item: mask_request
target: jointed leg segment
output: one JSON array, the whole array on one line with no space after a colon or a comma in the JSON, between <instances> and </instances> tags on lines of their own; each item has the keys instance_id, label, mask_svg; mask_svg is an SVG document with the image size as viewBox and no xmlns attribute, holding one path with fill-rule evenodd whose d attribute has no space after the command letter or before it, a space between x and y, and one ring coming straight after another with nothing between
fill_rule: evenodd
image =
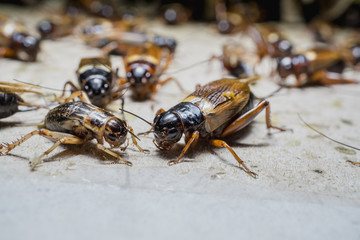
<instances>
[{"instance_id":1,"label":"jointed leg segment","mask_svg":"<svg viewBox=\"0 0 360 240\"><path fill-rule=\"evenodd\" d=\"M51 131L43 128L44 129L35 130L29 133L23 137L18 140L11 143L5 143L0 146L0 154L6 154L33 136L38 135L51 139L55 141L54 145L42 154L39 159L40 159L50 153L61 144L83 144L85 140L78 137L77 136L65 133ZM117 154L104 147L103 145L99 144L97 144L97 148L105 152L121 161L130 166L132 166L132 163L123 159Z\"/></svg>"},{"instance_id":2,"label":"jointed leg segment","mask_svg":"<svg viewBox=\"0 0 360 240\"><path fill-rule=\"evenodd\" d=\"M281 131L285 131L285 129L278 127L274 126L271 124L270 115L270 104L269 102L265 100L261 100L258 104L258 105L251 109L249 111L242 115L233 122L227 127L224 130L221 136L222 137L226 137L233 134L233 133L237 132L247 126L262 110L266 109L266 125L268 129L272 128L277 129Z\"/></svg>"},{"instance_id":3,"label":"jointed leg segment","mask_svg":"<svg viewBox=\"0 0 360 240\"><path fill-rule=\"evenodd\" d=\"M218 147L226 148L231 152L234 157L238 162L238 163L242 165L246 172L251 176L255 178L256 178L257 174L256 174L248 169L248 168L245 164L235 152L225 141L221 140L211 140L210 142L213 146Z\"/></svg>"},{"instance_id":4,"label":"jointed leg segment","mask_svg":"<svg viewBox=\"0 0 360 240\"><path fill-rule=\"evenodd\" d=\"M180 155L176 160L170 161L169 160L168 165L173 165L179 163L180 159L182 158L189 148L193 143L195 144L199 138L199 134L200 135L198 131L195 131L192 135L191 137L182 151Z\"/></svg>"},{"instance_id":5,"label":"jointed leg segment","mask_svg":"<svg viewBox=\"0 0 360 240\"><path fill-rule=\"evenodd\" d=\"M147 153L150 151L145 149L143 149L139 146L134 135L134 132L132 127L128 126L128 131L132 133L130 134L132 139L133 144L138 148L140 152L144 152Z\"/></svg>"},{"instance_id":6,"label":"jointed leg segment","mask_svg":"<svg viewBox=\"0 0 360 240\"><path fill-rule=\"evenodd\" d=\"M61 144L81 144L84 142L83 139L81 139L73 135L64 133L55 132L42 128L44 129L35 130L29 133L23 137L11 143L3 143L0 149L0 154L3 153L7 154L8 153L13 149L33 136L38 135L51 139L56 141L56 143L49 149L40 156L40 158L41 158L53 151L55 148Z\"/></svg>"}]
</instances>

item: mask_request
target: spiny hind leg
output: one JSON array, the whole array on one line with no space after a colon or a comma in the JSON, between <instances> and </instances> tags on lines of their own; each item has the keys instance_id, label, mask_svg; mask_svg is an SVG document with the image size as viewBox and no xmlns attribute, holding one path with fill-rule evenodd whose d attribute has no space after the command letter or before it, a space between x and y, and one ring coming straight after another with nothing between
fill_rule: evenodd
<instances>
[{"instance_id":1,"label":"spiny hind leg","mask_svg":"<svg viewBox=\"0 0 360 240\"><path fill-rule=\"evenodd\" d=\"M235 133L239 131L248 125L262 110L266 109L266 125L268 129L272 128L277 129L281 131L284 131L285 129L278 127L274 126L271 124L270 115L270 104L269 102L265 100L261 100L255 107L251 109L247 112L242 115L226 127L223 132L221 136L222 137L226 137Z\"/></svg>"},{"instance_id":2,"label":"spiny hind leg","mask_svg":"<svg viewBox=\"0 0 360 240\"><path fill-rule=\"evenodd\" d=\"M35 130L27 134L21 138L15 141L8 143L2 143L0 146L0 154L7 154L16 147L30 138L35 135L39 135L42 130L44 129L39 129L41 130Z\"/></svg>"},{"instance_id":3,"label":"spiny hind leg","mask_svg":"<svg viewBox=\"0 0 360 240\"><path fill-rule=\"evenodd\" d=\"M355 80L347 79L343 78L342 74L331 72L325 71L327 70L323 70L317 72L311 76L311 81L317 83L317 82L321 84L322 85L344 84L356 84L359 83Z\"/></svg>"},{"instance_id":4,"label":"spiny hind leg","mask_svg":"<svg viewBox=\"0 0 360 240\"><path fill-rule=\"evenodd\" d=\"M56 141L53 146L43 153L40 157L40 159L45 156L49 154L56 148L61 144L82 144L85 142L84 139L82 139L74 135L69 134L65 133L56 132L52 132L48 130L48 135L44 137L46 137Z\"/></svg>"},{"instance_id":5,"label":"spiny hind leg","mask_svg":"<svg viewBox=\"0 0 360 240\"><path fill-rule=\"evenodd\" d=\"M65 133L55 132L42 128L43 129L35 130L33 131L21 138L11 143L5 143L1 144L0 150L0 154L3 153L7 154L13 149L33 136L38 135L48 138L52 140L56 141L54 145L42 154L40 157L41 158L53 151L55 148L61 144L81 144L85 141L84 140L73 135Z\"/></svg>"},{"instance_id":6,"label":"spiny hind leg","mask_svg":"<svg viewBox=\"0 0 360 240\"><path fill-rule=\"evenodd\" d=\"M240 158L235 152L225 141L219 140L211 140L210 142L213 146L218 147L227 148L238 162L245 170L250 176L256 178L257 174L249 170L249 168L245 165L244 161L240 159Z\"/></svg>"}]
</instances>

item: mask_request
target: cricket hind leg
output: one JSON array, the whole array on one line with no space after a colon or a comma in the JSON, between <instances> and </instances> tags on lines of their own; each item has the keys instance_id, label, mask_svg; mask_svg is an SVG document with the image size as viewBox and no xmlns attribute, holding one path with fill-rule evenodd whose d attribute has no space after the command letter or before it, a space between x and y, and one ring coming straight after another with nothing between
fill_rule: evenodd
<instances>
[{"instance_id":1,"label":"cricket hind leg","mask_svg":"<svg viewBox=\"0 0 360 240\"><path fill-rule=\"evenodd\" d=\"M281 131L285 131L285 129L278 127L274 126L271 124L270 115L270 103L267 101L263 99L256 106L245 113L243 114L229 125L224 130L221 135L221 137L226 137L235 133L239 131L248 125L262 110L266 109L266 123L267 129L273 128Z\"/></svg>"},{"instance_id":2,"label":"cricket hind leg","mask_svg":"<svg viewBox=\"0 0 360 240\"><path fill-rule=\"evenodd\" d=\"M44 129L35 130L26 135L18 140L11 143L4 143L0 145L0 154L4 154L3 153L7 154L13 149L33 136L38 135L54 140L55 142L51 148L50 148L42 154L39 158L40 159L45 156L49 154L56 148L61 144L82 144L86 141L83 139L78 137L71 134L63 133L59 132L55 132L42 128ZM104 147L103 145L99 144L97 144L97 148L116 158L121 161L130 166L132 166L131 162L125 160L117 154Z\"/></svg>"},{"instance_id":3,"label":"cricket hind leg","mask_svg":"<svg viewBox=\"0 0 360 240\"><path fill-rule=\"evenodd\" d=\"M41 129L32 131L23 137L11 143L5 143L1 144L0 149L0 154L4 153L7 154L16 147L32 137L32 136L39 135L50 139L56 141L53 146L43 153L39 158L40 159L45 156L52 152L53 150L61 144L80 144L84 143L84 140L76 136L69 134L65 133L55 132L43 128Z\"/></svg>"},{"instance_id":4,"label":"cricket hind leg","mask_svg":"<svg viewBox=\"0 0 360 240\"><path fill-rule=\"evenodd\" d=\"M249 170L249 168L245 165L244 161L240 159L240 158L235 152L225 141L221 140L212 139L214 140L210 140L210 142L213 146L218 147L227 148L238 162L245 170L251 177L256 178L257 174Z\"/></svg>"},{"instance_id":5,"label":"cricket hind leg","mask_svg":"<svg viewBox=\"0 0 360 240\"><path fill-rule=\"evenodd\" d=\"M347 79L343 78L342 74L333 72L325 71L327 70L323 70L315 73L311 76L311 82L316 83L318 83L322 85L344 84L355 84L359 83L359 82L355 80Z\"/></svg>"}]
</instances>

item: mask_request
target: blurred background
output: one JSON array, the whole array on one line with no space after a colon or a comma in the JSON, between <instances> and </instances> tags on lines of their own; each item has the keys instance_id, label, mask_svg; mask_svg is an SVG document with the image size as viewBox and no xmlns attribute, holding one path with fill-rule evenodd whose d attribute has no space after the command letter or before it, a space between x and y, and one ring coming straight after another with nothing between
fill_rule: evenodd
<instances>
[{"instance_id":1,"label":"blurred background","mask_svg":"<svg viewBox=\"0 0 360 240\"><path fill-rule=\"evenodd\" d=\"M216 20L216 5L220 3L231 9L238 5L242 5L250 9L257 22L268 21L301 22L309 22L315 19L319 19L329 21L343 26L356 27L360 26L360 5L359 1L353 0L273 0L259 0L255 1L249 0L226 0L222 1L216 0L186 0L182 1L172 0L105 0L101 1L91 0L70 0L66 1L46 0L1 0L0 3L37 7L42 4L59 4L63 4L65 9L71 12L71 7L86 8L99 16L110 17L120 15L129 10L136 11L140 14L145 14L149 17L155 17L161 15L167 15L171 18L177 18L176 14L183 15L183 21L186 14L186 20L199 21L212 21Z\"/></svg>"}]
</instances>

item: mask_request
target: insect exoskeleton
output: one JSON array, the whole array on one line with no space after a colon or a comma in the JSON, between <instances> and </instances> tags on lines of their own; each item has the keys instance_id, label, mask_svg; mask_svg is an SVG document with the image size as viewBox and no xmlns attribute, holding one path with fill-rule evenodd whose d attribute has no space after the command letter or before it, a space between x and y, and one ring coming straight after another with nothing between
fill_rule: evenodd
<instances>
[{"instance_id":1,"label":"insect exoskeleton","mask_svg":"<svg viewBox=\"0 0 360 240\"><path fill-rule=\"evenodd\" d=\"M282 80L281 84L287 86L283 82L289 75L294 75L297 83L290 85L292 87L299 87L307 85L321 85L344 84L353 84L358 82L350 79L346 79L341 75L345 67L345 60L342 53L325 48L313 48L298 54L292 54L278 59L278 63L277 68L279 75Z\"/></svg>"},{"instance_id":2,"label":"insect exoskeleton","mask_svg":"<svg viewBox=\"0 0 360 240\"><path fill-rule=\"evenodd\" d=\"M146 152L137 143L132 128L127 125L125 121L120 119L111 113L92 104L80 101L68 102L60 105L49 111L44 120L44 127L38 130L34 130L18 140L10 143L2 143L0 149L0 154L5 153L6 154L19 145L33 136L38 135L48 138L54 141L56 143L39 157L40 159L51 152L61 144L81 144L96 138L97 144L97 148L116 158L117 159L116 164L120 161L132 167L132 163L124 159L116 153L110 150L104 146L105 141L109 144L111 148L116 148L121 146L126 140L127 134L130 133L132 140L135 145L141 152Z\"/></svg>"},{"instance_id":3,"label":"insect exoskeleton","mask_svg":"<svg viewBox=\"0 0 360 240\"><path fill-rule=\"evenodd\" d=\"M127 85L128 83L129 88L133 94L134 99L139 100L145 100L151 97L152 100L154 100L156 94L161 86L165 84L171 80L175 80L174 78L170 77L160 81L160 77L165 71L168 67L170 63L172 58L172 54L169 50L163 51L165 50L160 47L152 42L148 42L144 44L137 46L133 46L128 49L127 56L123 58L126 71ZM181 89L182 89L180 85L176 82Z\"/></svg>"},{"instance_id":4,"label":"insect exoskeleton","mask_svg":"<svg viewBox=\"0 0 360 240\"><path fill-rule=\"evenodd\" d=\"M231 75L237 78L244 78L249 77L254 75L254 70L255 66L260 60L256 54L253 54L246 50L245 47L240 44L236 43L231 43L231 42L223 45L223 52L222 59L224 67L228 70Z\"/></svg>"},{"instance_id":5,"label":"insect exoskeleton","mask_svg":"<svg viewBox=\"0 0 360 240\"><path fill-rule=\"evenodd\" d=\"M32 62L36 61L38 53L40 49L40 40L31 35L26 31L25 26L20 23L13 20L5 16L0 15L0 57L4 57L16 59L23 61Z\"/></svg>"},{"instance_id":6,"label":"insect exoskeleton","mask_svg":"<svg viewBox=\"0 0 360 240\"><path fill-rule=\"evenodd\" d=\"M39 95L44 95L44 93L33 89L37 86L21 83L16 83L6 82L0 81L0 119L8 117L16 113L16 112L34 110L40 107L40 106L24 101L17 93L33 93ZM19 109L19 105L30 107L26 109Z\"/></svg>"},{"instance_id":7,"label":"insect exoskeleton","mask_svg":"<svg viewBox=\"0 0 360 240\"><path fill-rule=\"evenodd\" d=\"M256 177L255 173L251 171L229 145L222 139L239 131L249 124L263 109L266 109L266 124L268 129L273 128L283 131L284 129L273 126L270 121L270 106L268 101L261 99L254 107L254 101L256 98L251 92L248 84L258 79L257 77L245 79L222 79L211 82L197 89L180 103L171 108L167 111L160 109L156 115L153 126L154 138L154 144L161 150L170 150L174 144L178 142L184 133L186 145L177 159L169 162L169 165L175 164L179 162L191 145L194 145L200 138L208 140L214 147L224 147L228 149L234 157L250 176Z\"/></svg>"},{"instance_id":8,"label":"insect exoskeleton","mask_svg":"<svg viewBox=\"0 0 360 240\"><path fill-rule=\"evenodd\" d=\"M73 17L69 15L65 15L61 14L63 15L53 15L46 19L41 20L37 25L37 29L40 35L41 35L41 39L52 39L52 40L67 36L73 33L74 28L78 22L77 18Z\"/></svg>"},{"instance_id":9,"label":"insect exoskeleton","mask_svg":"<svg viewBox=\"0 0 360 240\"><path fill-rule=\"evenodd\" d=\"M65 83L64 90L69 85L73 91L84 91L89 98L91 103L97 106L101 107L105 107L111 102L122 98L123 94L123 88L121 83L117 83L117 73L113 70L110 59L109 57L94 57L90 58L82 58L79 64L78 68L76 72L80 89L76 86L70 81Z\"/></svg>"}]
</instances>

